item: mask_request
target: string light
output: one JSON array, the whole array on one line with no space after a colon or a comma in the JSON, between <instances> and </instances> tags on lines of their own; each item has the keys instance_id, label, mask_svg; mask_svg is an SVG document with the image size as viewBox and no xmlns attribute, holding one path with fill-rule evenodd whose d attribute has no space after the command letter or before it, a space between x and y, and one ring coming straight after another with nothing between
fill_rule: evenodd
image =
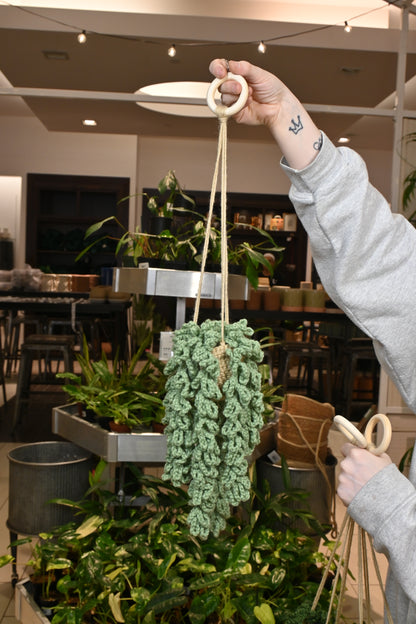
<instances>
[{"instance_id":1,"label":"string light","mask_svg":"<svg viewBox=\"0 0 416 624\"><path fill-rule=\"evenodd\" d=\"M82 44L86 43L87 39L86 33L84 29L82 32L78 34L77 39L80 44Z\"/></svg>"},{"instance_id":2,"label":"string light","mask_svg":"<svg viewBox=\"0 0 416 624\"><path fill-rule=\"evenodd\" d=\"M321 25L292 33L273 37L261 41L258 45L258 51L263 54L267 51L265 42L269 43L283 40L288 38L292 39L299 36L306 35L331 28L342 25L339 21L338 23ZM6 0L0 0L5 4L19 10L39 17L53 23L70 28L79 29L79 26L41 15L35 11L12 3ZM365 11L350 18L350 21L385 9L393 5L400 6L403 0L387 0L384 5ZM96 35L105 36L122 39L142 41L141 37L136 38L129 36L106 34L94 31L89 31ZM201 47L214 45L213 42L208 43L202 42L190 42L188 43L182 43L181 46L186 47ZM86 31L83 30L76 36L80 44L86 43L87 39ZM173 44L168 50L168 54L172 59L176 54L176 48ZM352 29L347 20L344 20L344 32L350 33ZM246 45L255 44L255 41L242 41L233 43L237 45ZM411 3L411 0L404 0L407 3ZM229 42L228 45L233 45Z\"/></svg>"}]
</instances>

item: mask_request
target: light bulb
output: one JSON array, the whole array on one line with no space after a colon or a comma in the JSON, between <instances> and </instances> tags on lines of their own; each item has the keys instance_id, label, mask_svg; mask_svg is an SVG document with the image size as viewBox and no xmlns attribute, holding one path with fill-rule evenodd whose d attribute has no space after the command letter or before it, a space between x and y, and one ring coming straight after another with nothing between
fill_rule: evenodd
<instances>
[{"instance_id":1,"label":"light bulb","mask_svg":"<svg viewBox=\"0 0 416 624\"><path fill-rule=\"evenodd\" d=\"M266 46L263 41L260 41L259 45L258 46L258 51L263 54L266 52Z\"/></svg>"},{"instance_id":2,"label":"light bulb","mask_svg":"<svg viewBox=\"0 0 416 624\"><path fill-rule=\"evenodd\" d=\"M174 58L176 55L176 48L173 44L169 47L168 52L169 57Z\"/></svg>"},{"instance_id":3,"label":"light bulb","mask_svg":"<svg viewBox=\"0 0 416 624\"><path fill-rule=\"evenodd\" d=\"M350 33L352 29L352 28L348 23L346 20L344 23L345 24L344 29L345 32Z\"/></svg>"},{"instance_id":4,"label":"light bulb","mask_svg":"<svg viewBox=\"0 0 416 624\"><path fill-rule=\"evenodd\" d=\"M87 40L87 38L85 30L83 30L81 34L80 32L77 37L78 41L80 44L84 44Z\"/></svg>"}]
</instances>

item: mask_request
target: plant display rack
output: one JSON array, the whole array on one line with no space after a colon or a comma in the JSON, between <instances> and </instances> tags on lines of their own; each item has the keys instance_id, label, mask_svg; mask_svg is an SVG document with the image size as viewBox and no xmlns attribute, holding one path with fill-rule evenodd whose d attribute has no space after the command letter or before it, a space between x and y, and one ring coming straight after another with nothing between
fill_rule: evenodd
<instances>
[{"instance_id":1,"label":"plant display rack","mask_svg":"<svg viewBox=\"0 0 416 624\"><path fill-rule=\"evenodd\" d=\"M197 298L200 276L200 272L193 271L144 267L114 268L113 287L116 292L123 292L159 296L176 297L176 328L180 328L185 321L186 298ZM207 299L221 300L221 285L222 281L220 273L206 272L203 278L201 297ZM249 286L248 279L241 275L230 274L228 278L228 293L230 299L245 300L249 299Z\"/></svg>"},{"instance_id":2,"label":"plant display rack","mask_svg":"<svg viewBox=\"0 0 416 624\"><path fill-rule=\"evenodd\" d=\"M15 587L15 617L22 624L50 624L50 620L46 617L33 598L27 588L28 583L30 583L29 579L25 578L18 582Z\"/></svg>"},{"instance_id":3,"label":"plant display rack","mask_svg":"<svg viewBox=\"0 0 416 624\"><path fill-rule=\"evenodd\" d=\"M160 465L164 463L166 456L166 438L164 434L150 432L138 433L116 433L107 431L98 425L87 421L77 415L77 407L74 403L54 408L52 415L52 432L86 449L110 463L125 462L142 463L148 465Z\"/></svg>"}]
</instances>

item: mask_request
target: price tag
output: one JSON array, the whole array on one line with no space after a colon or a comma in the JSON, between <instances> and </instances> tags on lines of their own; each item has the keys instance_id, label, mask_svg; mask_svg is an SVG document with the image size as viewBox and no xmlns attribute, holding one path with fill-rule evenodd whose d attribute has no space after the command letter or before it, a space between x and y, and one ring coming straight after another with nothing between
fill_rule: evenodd
<instances>
[{"instance_id":1,"label":"price tag","mask_svg":"<svg viewBox=\"0 0 416 624\"><path fill-rule=\"evenodd\" d=\"M173 331L169 331L167 332L160 332L160 338L159 359L162 361L168 361L172 357L173 353Z\"/></svg>"}]
</instances>

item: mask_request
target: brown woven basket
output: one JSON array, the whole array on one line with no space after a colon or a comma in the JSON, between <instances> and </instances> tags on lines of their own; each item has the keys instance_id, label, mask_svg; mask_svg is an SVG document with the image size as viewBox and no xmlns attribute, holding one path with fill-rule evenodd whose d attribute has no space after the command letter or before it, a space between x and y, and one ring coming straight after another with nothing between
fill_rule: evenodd
<instances>
[{"instance_id":1,"label":"brown woven basket","mask_svg":"<svg viewBox=\"0 0 416 624\"><path fill-rule=\"evenodd\" d=\"M290 463L291 461L309 463L316 463L317 456L324 463L328 453L328 435L335 413L334 407L328 403L322 403L301 395L287 394L284 399L278 421L277 434L277 451Z\"/></svg>"}]
</instances>

